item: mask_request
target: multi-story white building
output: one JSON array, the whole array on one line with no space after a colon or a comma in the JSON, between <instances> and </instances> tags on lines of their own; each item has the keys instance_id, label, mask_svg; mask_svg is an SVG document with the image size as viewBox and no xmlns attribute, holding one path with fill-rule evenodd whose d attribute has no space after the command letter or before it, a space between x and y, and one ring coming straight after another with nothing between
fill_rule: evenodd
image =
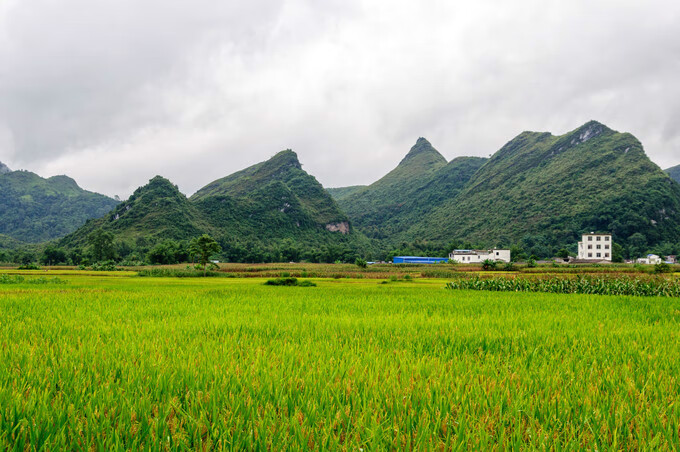
<instances>
[{"instance_id":1,"label":"multi-story white building","mask_svg":"<svg viewBox=\"0 0 680 452\"><path fill-rule=\"evenodd\" d=\"M488 260L507 262L511 262L511 254L510 250L504 250L495 249L491 250L455 250L449 254L449 260L460 263L481 263Z\"/></svg>"},{"instance_id":2,"label":"multi-story white building","mask_svg":"<svg viewBox=\"0 0 680 452\"><path fill-rule=\"evenodd\" d=\"M578 260L612 261L612 248L613 244L611 234L597 234L592 232L588 234L583 234L582 241L578 242Z\"/></svg>"}]
</instances>

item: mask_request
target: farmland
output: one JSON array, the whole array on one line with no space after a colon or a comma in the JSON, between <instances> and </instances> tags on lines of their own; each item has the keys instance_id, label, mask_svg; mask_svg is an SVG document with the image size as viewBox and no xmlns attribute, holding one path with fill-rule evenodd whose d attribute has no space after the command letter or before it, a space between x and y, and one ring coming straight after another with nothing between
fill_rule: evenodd
<instances>
[{"instance_id":1,"label":"farmland","mask_svg":"<svg viewBox=\"0 0 680 452\"><path fill-rule=\"evenodd\" d=\"M280 267L238 267L238 274L255 273L248 278L141 278L134 272L87 272L71 270L10 273L24 277L0 286L0 448L14 450L81 448L136 450L146 448L191 449L307 449L336 450L492 448L589 449L678 449L680 445L680 327L680 298L445 290L448 279L421 278L409 267L399 268L392 279L377 269L354 276L285 264ZM267 277L283 273L299 277L316 272L315 287L264 286Z\"/></svg>"}]
</instances>

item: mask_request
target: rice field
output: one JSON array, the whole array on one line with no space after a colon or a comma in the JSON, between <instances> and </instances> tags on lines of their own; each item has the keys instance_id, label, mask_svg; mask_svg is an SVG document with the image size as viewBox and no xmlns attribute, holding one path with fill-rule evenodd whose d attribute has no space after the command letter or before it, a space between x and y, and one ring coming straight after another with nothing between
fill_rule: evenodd
<instances>
[{"instance_id":1,"label":"rice field","mask_svg":"<svg viewBox=\"0 0 680 452\"><path fill-rule=\"evenodd\" d=\"M265 286L265 278L140 278L129 272L91 273L58 273L59 283L30 284L41 275L26 273L24 280L0 286L0 448L11 450L93 449L98 450L404 450L552 449L557 450L676 450L680 448L680 298L445 290L447 280L413 279L382 285L380 280L315 278L316 287Z\"/></svg>"}]
</instances>

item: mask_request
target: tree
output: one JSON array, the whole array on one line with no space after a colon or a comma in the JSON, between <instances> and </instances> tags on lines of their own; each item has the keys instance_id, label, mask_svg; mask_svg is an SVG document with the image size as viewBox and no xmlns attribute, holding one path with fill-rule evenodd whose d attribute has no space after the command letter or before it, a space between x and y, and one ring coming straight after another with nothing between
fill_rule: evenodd
<instances>
[{"instance_id":1,"label":"tree","mask_svg":"<svg viewBox=\"0 0 680 452\"><path fill-rule=\"evenodd\" d=\"M566 248L562 248L557 252L556 256L563 259L567 259L569 256L568 250Z\"/></svg>"},{"instance_id":2,"label":"tree","mask_svg":"<svg viewBox=\"0 0 680 452\"><path fill-rule=\"evenodd\" d=\"M623 248L620 244L616 243L615 242L612 246L612 262L616 263L620 263L624 262L623 253Z\"/></svg>"},{"instance_id":3,"label":"tree","mask_svg":"<svg viewBox=\"0 0 680 452\"><path fill-rule=\"evenodd\" d=\"M366 260L359 258L358 257L355 261L355 265L356 265L361 268L367 268L367 264Z\"/></svg>"},{"instance_id":4,"label":"tree","mask_svg":"<svg viewBox=\"0 0 680 452\"><path fill-rule=\"evenodd\" d=\"M222 248L211 236L205 234L200 237L193 239L190 245L190 253L198 256L200 264L204 267L204 277L207 273L207 265L212 255L221 252Z\"/></svg>"},{"instance_id":5,"label":"tree","mask_svg":"<svg viewBox=\"0 0 680 452\"><path fill-rule=\"evenodd\" d=\"M88 240L92 247L93 251L93 257L95 261L111 260L114 256L114 235L110 232L99 229L93 232L88 236Z\"/></svg>"},{"instance_id":6,"label":"tree","mask_svg":"<svg viewBox=\"0 0 680 452\"><path fill-rule=\"evenodd\" d=\"M52 245L51 246L46 247L40 259L43 264L52 264L52 265L67 262L67 255L65 251Z\"/></svg>"}]
</instances>

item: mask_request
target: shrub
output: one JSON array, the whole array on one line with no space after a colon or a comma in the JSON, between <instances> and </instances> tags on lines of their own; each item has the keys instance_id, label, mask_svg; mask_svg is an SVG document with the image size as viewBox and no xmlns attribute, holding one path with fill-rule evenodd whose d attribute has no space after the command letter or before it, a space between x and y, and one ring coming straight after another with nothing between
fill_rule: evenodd
<instances>
[{"instance_id":1,"label":"shrub","mask_svg":"<svg viewBox=\"0 0 680 452\"><path fill-rule=\"evenodd\" d=\"M37 264L33 263L27 263L17 268L20 270L40 270L40 268Z\"/></svg>"},{"instance_id":2,"label":"shrub","mask_svg":"<svg viewBox=\"0 0 680 452\"><path fill-rule=\"evenodd\" d=\"M359 258L357 258L354 264L361 268L367 268L367 264L366 260Z\"/></svg>"},{"instance_id":3,"label":"shrub","mask_svg":"<svg viewBox=\"0 0 680 452\"><path fill-rule=\"evenodd\" d=\"M513 263L514 262L506 262L504 265L503 270L506 271L513 271L516 269Z\"/></svg>"},{"instance_id":4,"label":"shrub","mask_svg":"<svg viewBox=\"0 0 680 452\"><path fill-rule=\"evenodd\" d=\"M289 277L287 278L281 278L271 279L265 282L264 285L277 286L289 286L308 287L312 287L317 285L311 281L307 280L301 281L294 277Z\"/></svg>"},{"instance_id":5,"label":"shrub","mask_svg":"<svg viewBox=\"0 0 680 452\"><path fill-rule=\"evenodd\" d=\"M672 273L673 271L672 267L668 264L664 262L660 262L660 263L654 265L654 273L660 274L667 273Z\"/></svg>"},{"instance_id":6,"label":"shrub","mask_svg":"<svg viewBox=\"0 0 680 452\"><path fill-rule=\"evenodd\" d=\"M115 271L119 270L116 266L115 262L111 260L107 260L109 261L98 262L94 263L91 267L90 269L93 271Z\"/></svg>"},{"instance_id":7,"label":"shrub","mask_svg":"<svg viewBox=\"0 0 680 452\"><path fill-rule=\"evenodd\" d=\"M482 269L485 271L495 270L497 265L496 261L489 259L487 259L482 262Z\"/></svg>"},{"instance_id":8,"label":"shrub","mask_svg":"<svg viewBox=\"0 0 680 452\"><path fill-rule=\"evenodd\" d=\"M531 258L529 258L527 262L527 267L530 268L535 268L537 265L535 259Z\"/></svg>"}]
</instances>

